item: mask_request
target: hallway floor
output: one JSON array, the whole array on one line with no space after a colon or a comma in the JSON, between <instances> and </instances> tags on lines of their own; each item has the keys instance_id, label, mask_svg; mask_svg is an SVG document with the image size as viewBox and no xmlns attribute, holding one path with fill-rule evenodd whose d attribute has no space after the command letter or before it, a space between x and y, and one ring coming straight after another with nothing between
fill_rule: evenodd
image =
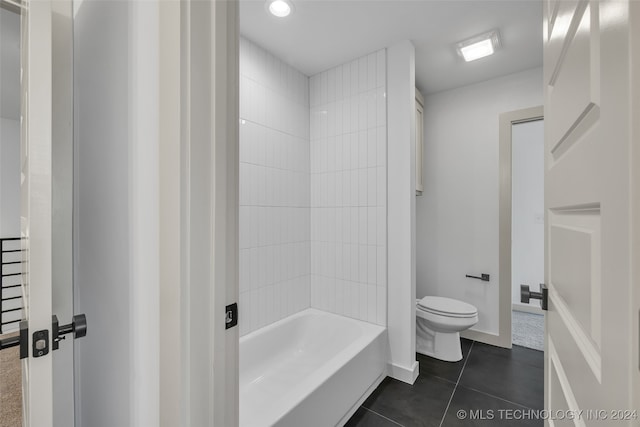
<instances>
[{"instance_id":1,"label":"hallway floor","mask_svg":"<svg viewBox=\"0 0 640 427\"><path fill-rule=\"evenodd\" d=\"M413 386L387 377L350 419L345 427L394 427L433 426L437 427L468 426L543 426L543 420L536 419L536 411L543 410L543 352L514 345L512 350L505 349L462 339L463 360L456 363L444 362L417 354L420 367L420 375Z\"/></svg>"}]
</instances>

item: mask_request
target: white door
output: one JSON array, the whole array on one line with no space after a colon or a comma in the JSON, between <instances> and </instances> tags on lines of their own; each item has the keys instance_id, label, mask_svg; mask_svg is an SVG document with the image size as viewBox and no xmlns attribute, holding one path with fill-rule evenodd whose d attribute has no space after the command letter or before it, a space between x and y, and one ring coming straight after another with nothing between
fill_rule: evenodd
<instances>
[{"instance_id":1,"label":"white door","mask_svg":"<svg viewBox=\"0 0 640 427\"><path fill-rule=\"evenodd\" d=\"M545 208L546 212L545 279L549 289L549 310L546 319L545 388L545 408L551 410L585 410L574 425L601 424L604 417L607 425L638 425L638 414L634 412L632 377L637 376L638 362L632 351L634 325L638 323L637 312L632 309L632 224L638 224L638 214L631 211L632 176L640 166L629 161L632 146L631 81L639 81L630 71L631 38L630 9L634 7L627 1L553 1L544 1L545 159ZM546 425L573 425L574 421L556 420Z\"/></svg>"},{"instance_id":2,"label":"white door","mask_svg":"<svg viewBox=\"0 0 640 427\"><path fill-rule=\"evenodd\" d=\"M47 0L31 0L22 9L21 83L22 89L21 106L21 233L23 248L23 289L24 315L29 327L28 358L23 359L23 426L52 427L53 400L51 335L52 315L51 309L52 297L52 101L52 18L51 2ZM37 349L33 342L46 343L46 349ZM34 340L36 333L43 334Z\"/></svg>"}]
</instances>

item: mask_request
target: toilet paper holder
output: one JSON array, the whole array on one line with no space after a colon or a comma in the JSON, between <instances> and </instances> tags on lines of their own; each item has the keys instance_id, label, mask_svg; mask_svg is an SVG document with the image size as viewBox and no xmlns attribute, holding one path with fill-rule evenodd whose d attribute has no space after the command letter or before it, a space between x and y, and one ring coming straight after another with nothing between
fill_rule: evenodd
<instances>
[{"instance_id":1,"label":"toilet paper holder","mask_svg":"<svg viewBox=\"0 0 640 427\"><path fill-rule=\"evenodd\" d=\"M476 276L467 274L465 277L469 278L473 278L478 279L484 281L489 281L490 279L490 275L488 274L482 273L481 276Z\"/></svg>"}]
</instances>

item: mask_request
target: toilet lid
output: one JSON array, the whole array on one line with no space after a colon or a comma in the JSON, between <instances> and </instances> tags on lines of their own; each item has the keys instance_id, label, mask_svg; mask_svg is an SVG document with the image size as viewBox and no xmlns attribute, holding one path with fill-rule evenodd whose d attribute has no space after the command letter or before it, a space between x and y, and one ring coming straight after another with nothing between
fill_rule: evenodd
<instances>
[{"instance_id":1,"label":"toilet lid","mask_svg":"<svg viewBox=\"0 0 640 427\"><path fill-rule=\"evenodd\" d=\"M423 309L436 313L455 315L473 315L477 314L477 308L474 306L465 302L449 298L433 296L427 296L419 301L418 305Z\"/></svg>"}]
</instances>

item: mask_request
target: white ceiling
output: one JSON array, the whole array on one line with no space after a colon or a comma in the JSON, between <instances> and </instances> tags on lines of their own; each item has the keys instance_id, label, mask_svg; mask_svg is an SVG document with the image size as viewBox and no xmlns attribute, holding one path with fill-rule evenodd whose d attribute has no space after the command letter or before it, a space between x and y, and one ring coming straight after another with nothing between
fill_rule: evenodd
<instances>
[{"instance_id":1,"label":"white ceiling","mask_svg":"<svg viewBox=\"0 0 640 427\"><path fill-rule=\"evenodd\" d=\"M0 8L0 117L18 120L20 112L20 17L16 14Z\"/></svg>"},{"instance_id":2,"label":"white ceiling","mask_svg":"<svg viewBox=\"0 0 640 427\"><path fill-rule=\"evenodd\" d=\"M496 1L474 0L340 0L293 0L296 12L284 19L275 18L266 12L264 0L240 0L240 25L242 35L263 47L309 76L402 40L411 39L416 48L416 85L425 95L494 78L542 65L542 0L500 0ZM454 47L457 42L495 28L500 31L503 48L494 55L466 64L457 55Z\"/></svg>"}]
</instances>

